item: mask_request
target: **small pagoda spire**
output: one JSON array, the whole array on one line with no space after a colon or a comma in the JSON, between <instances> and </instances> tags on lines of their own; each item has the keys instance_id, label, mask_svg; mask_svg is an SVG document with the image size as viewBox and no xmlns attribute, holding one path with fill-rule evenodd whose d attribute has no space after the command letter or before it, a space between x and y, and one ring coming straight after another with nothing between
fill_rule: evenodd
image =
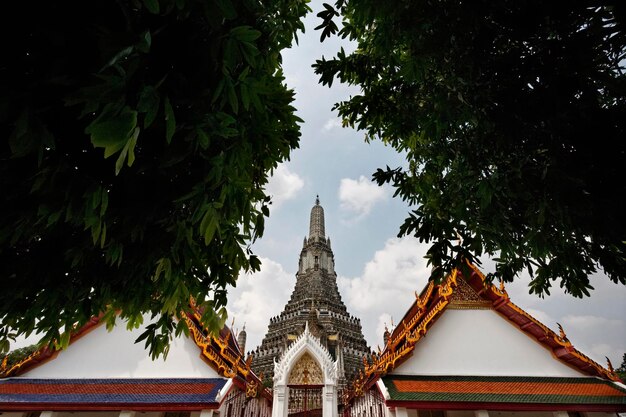
<instances>
[{"instance_id":1,"label":"small pagoda spire","mask_svg":"<svg viewBox=\"0 0 626 417\"><path fill-rule=\"evenodd\" d=\"M247 333L245 329L245 324L244 322L243 329L238 333L237 338L237 343L243 355L245 353L246 341L247 337Z\"/></svg>"},{"instance_id":2,"label":"small pagoda spire","mask_svg":"<svg viewBox=\"0 0 626 417\"><path fill-rule=\"evenodd\" d=\"M385 345L387 345L389 341L390 335L390 333L386 323L385 324L385 329L383 335L383 340Z\"/></svg>"},{"instance_id":3,"label":"small pagoda spire","mask_svg":"<svg viewBox=\"0 0 626 417\"><path fill-rule=\"evenodd\" d=\"M311 210L310 221L310 225L309 240L313 239L314 241L316 240L325 238L325 230L324 211L321 205L320 206L319 196L316 196L315 204Z\"/></svg>"}]
</instances>

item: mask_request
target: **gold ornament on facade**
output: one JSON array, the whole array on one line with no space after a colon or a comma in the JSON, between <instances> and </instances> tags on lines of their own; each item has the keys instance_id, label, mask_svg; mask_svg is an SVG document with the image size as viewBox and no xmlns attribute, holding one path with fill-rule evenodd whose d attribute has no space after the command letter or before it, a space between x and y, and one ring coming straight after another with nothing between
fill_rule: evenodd
<instances>
[{"instance_id":1,"label":"gold ornament on facade","mask_svg":"<svg viewBox=\"0 0 626 417\"><path fill-rule=\"evenodd\" d=\"M256 398L258 395L258 383L252 380L253 381L248 381L246 385L246 396L249 398Z\"/></svg>"},{"instance_id":2,"label":"gold ornament on facade","mask_svg":"<svg viewBox=\"0 0 626 417\"><path fill-rule=\"evenodd\" d=\"M447 283L439 287L439 291L438 291L440 296L445 299L451 295L453 291L452 287L448 281Z\"/></svg>"},{"instance_id":3,"label":"gold ornament on facade","mask_svg":"<svg viewBox=\"0 0 626 417\"><path fill-rule=\"evenodd\" d=\"M224 377L228 378L232 378L236 376L237 374L236 370L232 369L233 368L228 368L228 369L224 371Z\"/></svg>"},{"instance_id":4,"label":"gold ornament on facade","mask_svg":"<svg viewBox=\"0 0 626 417\"><path fill-rule=\"evenodd\" d=\"M302 385L323 384L324 379L322 369L315 359L307 352L298 360L289 374L288 383L291 384Z\"/></svg>"},{"instance_id":5,"label":"gold ornament on facade","mask_svg":"<svg viewBox=\"0 0 626 417\"><path fill-rule=\"evenodd\" d=\"M415 331L410 334L407 334L406 339L407 343L414 344L421 338L420 333L416 331Z\"/></svg>"},{"instance_id":6,"label":"gold ornament on facade","mask_svg":"<svg viewBox=\"0 0 626 417\"><path fill-rule=\"evenodd\" d=\"M559 335L554 334L554 341L560 345L564 347L571 347L572 345L570 341L568 339L565 332L564 331L562 326L557 321L557 323L559 330Z\"/></svg>"}]
</instances>

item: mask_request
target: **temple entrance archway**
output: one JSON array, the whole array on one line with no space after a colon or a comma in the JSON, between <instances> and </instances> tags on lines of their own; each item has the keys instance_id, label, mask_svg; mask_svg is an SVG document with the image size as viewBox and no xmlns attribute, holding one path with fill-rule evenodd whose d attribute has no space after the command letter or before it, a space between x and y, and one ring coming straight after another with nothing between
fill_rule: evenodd
<instances>
[{"instance_id":1,"label":"temple entrance archway","mask_svg":"<svg viewBox=\"0 0 626 417\"><path fill-rule=\"evenodd\" d=\"M317 338L310 333L307 323L304 331L292 345L284 352L279 362L275 362L274 368L274 398L272 412L272 417L337 417L337 363L333 361L330 354Z\"/></svg>"},{"instance_id":2,"label":"temple entrance archway","mask_svg":"<svg viewBox=\"0 0 626 417\"><path fill-rule=\"evenodd\" d=\"M324 383L322 370L317 362L308 351L305 351L295 363L290 371L288 379L288 417L322 417L322 404Z\"/></svg>"}]
</instances>

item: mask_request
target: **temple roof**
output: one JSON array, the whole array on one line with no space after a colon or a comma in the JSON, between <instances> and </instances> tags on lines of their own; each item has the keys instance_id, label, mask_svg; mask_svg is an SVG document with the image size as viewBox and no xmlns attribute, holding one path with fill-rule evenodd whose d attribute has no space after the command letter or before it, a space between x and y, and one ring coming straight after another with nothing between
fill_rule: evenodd
<instances>
[{"instance_id":1,"label":"temple roof","mask_svg":"<svg viewBox=\"0 0 626 417\"><path fill-rule=\"evenodd\" d=\"M206 364L217 371L217 373L225 378L231 378L235 386L246 391L252 398L261 395L271 401L271 395L268 390L263 388L261 381L250 368L251 358L246 359L240 349L234 336L228 327L224 326L218 335L210 335L205 329L202 323L200 314L192 302L192 309L196 313L190 314L182 313L190 332L190 336L200 350L200 355ZM5 363L0 364L0 378L16 377L24 374L35 367L41 366L64 352L44 346L28 357L13 366L9 366ZM96 327L103 326L102 315L92 318L89 322L71 333L70 344L85 336ZM206 378L189 378L196 381L209 380ZM20 378L21 381L26 381L26 378ZM10 380L0 380L3 383ZM63 381L58 378L54 381ZM175 381L175 378L168 380ZM51 380L50 384L55 384Z\"/></svg>"},{"instance_id":2,"label":"temple roof","mask_svg":"<svg viewBox=\"0 0 626 417\"><path fill-rule=\"evenodd\" d=\"M371 387L382 376L389 374L412 355L417 343L426 336L431 328L446 309L490 309L495 311L519 330L535 340L550 351L555 359L577 370L584 376L591 376L610 381L619 381L618 377L610 365L608 370L576 349L568 339L561 327L558 334L551 330L511 301L503 285L499 288L487 281L485 277L475 266L468 263L463 272L455 270L439 284L430 281L420 294L416 294L416 299L389 337L384 349L378 354L364 359L365 372L353 383L352 390L347 399L358 396Z\"/></svg>"},{"instance_id":3,"label":"temple roof","mask_svg":"<svg viewBox=\"0 0 626 417\"><path fill-rule=\"evenodd\" d=\"M228 380L220 378L186 378L152 379L45 379L10 378L0 380L0 407L5 410L24 410L36 407L54 406L54 410L79 410L85 408L103 410L117 410L131 404L134 410L155 410L174 407L178 410L194 410L218 408L221 400L219 395Z\"/></svg>"},{"instance_id":4,"label":"temple roof","mask_svg":"<svg viewBox=\"0 0 626 417\"><path fill-rule=\"evenodd\" d=\"M492 404L506 404L519 406L520 404L547 405L593 405L598 406L611 405L610 410L614 410L616 405L626 410L626 390L609 381L597 378L535 377L458 376L411 376L389 375L381 379L389 395L387 404L391 406L406 402L433 403L441 402L461 404L466 409L471 409L474 403L477 409L485 408L485 403L490 403L490 409L499 409Z\"/></svg>"}]
</instances>

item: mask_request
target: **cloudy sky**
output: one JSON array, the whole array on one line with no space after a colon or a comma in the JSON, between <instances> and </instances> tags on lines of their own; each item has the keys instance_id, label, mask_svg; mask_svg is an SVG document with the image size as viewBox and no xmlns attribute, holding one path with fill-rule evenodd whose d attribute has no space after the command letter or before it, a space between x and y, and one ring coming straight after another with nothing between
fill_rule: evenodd
<instances>
[{"instance_id":1,"label":"cloudy sky","mask_svg":"<svg viewBox=\"0 0 626 417\"><path fill-rule=\"evenodd\" d=\"M361 319L366 340L372 349L381 344L384 325L402 317L414 299L414 290L420 291L426 285L428 273L425 260L426 246L410 238L396 239L399 226L411 208L393 197L391 188L380 188L369 180L377 167L396 167L405 164L401 155L377 142L366 144L361 133L341 127L341 122L331 110L333 103L346 98L356 90L335 83L331 89L318 85L311 66L320 56L332 57L341 45L335 37L320 44L319 33L312 30L318 23L315 15L321 8L321 1L312 1L313 12L307 17L307 33L299 36L300 44L284 54L284 68L288 85L296 91L296 106L303 121L300 148L294 151L290 160L275 171L268 189L274 200L264 237L252 248L263 261L261 273L241 277L236 288L229 292L229 325L234 319L234 329L241 329L245 323L248 336L247 351L259 345L266 332L270 317L281 313L294 287L299 255L303 240L308 233L310 210L318 194L325 211L326 233L332 241L340 292L349 312ZM527 287L528 279L523 278L506 287L513 301L553 330L557 330L557 322L561 324L575 347L604 366L607 355L618 368L626 351L626 287L613 284L605 277L598 275L591 280L595 289L590 299L576 299L555 289L550 297L543 299L528 295ZM13 347L20 347L36 341L20 339ZM487 260L481 268L486 273L491 271Z\"/></svg>"},{"instance_id":2,"label":"cloudy sky","mask_svg":"<svg viewBox=\"0 0 626 417\"><path fill-rule=\"evenodd\" d=\"M365 144L362 133L341 127L341 122L331 109L333 104L357 91L335 83L331 89L318 85L311 66L320 56L332 57L340 44L336 38L319 43L319 33L312 30L318 23L315 14L321 9L321 2L313 1L313 11L307 18L307 33L299 35L300 44L284 54L284 69L288 85L296 91L296 106L303 121L300 149L295 150L290 161L281 165L275 172L268 188L274 199L264 237L252 248L263 260L262 272L242 277L229 296L230 324L234 318L234 329L241 329L245 322L248 335L247 351L257 346L267 331L269 319L282 311L294 287L299 255L303 239L308 233L310 210L318 194L325 211L327 235L332 241L340 292L349 312L361 319L366 340L373 349L382 342L382 333L385 323L401 318L414 299L414 290L420 291L426 283L428 272L425 259L426 246L410 238L396 239L399 226L410 208L401 201L393 198L391 188L381 188L371 182L371 174L379 167L404 165L404 159L394 151L378 142ZM512 300L553 330L557 330L557 321L561 324L574 346L601 364L606 365L605 355L609 357L615 367L620 366L626 346L626 287L613 284L605 277L599 275L591 280L595 290L590 298L580 300L564 294L555 288L551 297L543 299L528 295L527 286L528 280L524 278L506 287ZM488 260L482 267L485 273L491 271Z\"/></svg>"}]
</instances>

